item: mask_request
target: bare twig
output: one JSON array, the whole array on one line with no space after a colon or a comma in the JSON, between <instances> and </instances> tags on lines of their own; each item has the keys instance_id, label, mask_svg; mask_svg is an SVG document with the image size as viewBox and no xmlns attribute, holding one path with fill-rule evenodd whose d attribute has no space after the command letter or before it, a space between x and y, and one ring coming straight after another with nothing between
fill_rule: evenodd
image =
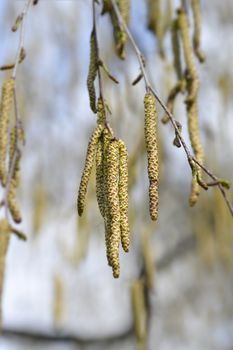
<instances>
[{"instance_id":1,"label":"bare twig","mask_svg":"<svg viewBox=\"0 0 233 350\"><path fill-rule=\"evenodd\" d=\"M191 153L182 136L175 119L171 112L168 109L165 104L161 99L156 92L152 87L149 81L145 67L145 63L144 58L133 37L122 17L118 7L115 0L111 0L111 3L119 23L123 28L127 34L130 41L132 45L138 59L142 75L144 79L146 90L152 93L167 115L175 131L176 135L180 142L186 154L188 162L192 171L194 170L194 163L198 165L207 175L215 181L218 181L218 187L222 194L222 195L231 214L233 217L233 208L227 197L225 190L223 186L217 177L197 160Z\"/></svg>"},{"instance_id":2,"label":"bare twig","mask_svg":"<svg viewBox=\"0 0 233 350\"><path fill-rule=\"evenodd\" d=\"M24 44L25 27L25 23L28 11L30 6L32 2L32 0L27 0L24 7L23 11L21 15L22 21L21 19L20 29L20 33L18 50L17 50L15 62L14 69L12 73L12 78L15 79L16 79L18 65L20 60L21 52L23 50Z\"/></svg>"},{"instance_id":3,"label":"bare twig","mask_svg":"<svg viewBox=\"0 0 233 350\"><path fill-rule=\"evenodd\" d=\"M5 209L5 215L9 222L8 211L8 199L10 188L11 182L14 175L14 171L18 157L21 153L19 141L19 136L21 124L18 107L16 93L16 89L14 85L13 95L14 99L14 114L15 118L14 125L16 129L16 144L10 165L7 177L6 186L4 192L3 201L2 199L1 204ZM24 43L25 23L28 11L31 4L33 0L26 0L22 13L18 16L20 16L19 32L20 30L18 48L14 64L6 68L13 69L11 77L12 79L16 80L17 73L19 64L25 56Z\"/></svg>"},{"instance_id":4,"label":"bare twig","mask_svg":"<svg viewBox=\"0 0 233 350\"><path fill-rule=\"evenodd\" d=\"M93 20L93 32L95 40L96 46L96 52L98 65L97 66L98 81L99 87L99 94L101 99L103 103L105 120L105 125L108 130L114 139L114 136L107 119L107 110L104 97L103 88L101 71L99 62L102 62L101 58L100 60L99 49L98 41L97 26L96 21L95 0L92 0L92 4Z\"/></svg>"}]
</instances>

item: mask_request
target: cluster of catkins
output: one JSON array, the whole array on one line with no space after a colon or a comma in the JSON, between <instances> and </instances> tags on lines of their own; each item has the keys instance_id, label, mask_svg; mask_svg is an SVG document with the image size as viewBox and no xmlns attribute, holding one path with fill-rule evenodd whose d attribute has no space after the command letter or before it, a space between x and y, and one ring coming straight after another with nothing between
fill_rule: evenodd
<instances>
[{"instance_id":1,"label":"cluster of catkins","mask_svg":"<svg viewBox=\"0 0 233 350\"><path fill-rule=\"evenodd\" d=\"M114 277L118 278L120 273L119 252L119 247L120 241L125 252L129 251L129 233L128 210L128 156L126 147L124 142L112 136L111 130L105 126L105 111L103 102L100 97L97 104L97 112L98 114L97 125L90 139L88 146L85 164L80 184L78 198L78 214L81 216L84 210L85 200L89 180L94 163L96 166L96 186L97 200L100 212L104 220L105 230L105 238L108 264L112 267Z\"/></svg>"},{"instance_id":2,"label":"cluster of catkins","mask_svg":"<svg viewBox=\"0 0 233 350\"><path fill-rule=\"evenodd\" d=\"M17 223L21 223L21 215L16 199L16 191L20 180L19 176L20 164L20 158L21 156L20 151L17 146L18 140L22 141L24 137L23 130L21 126L11 126L11 112L14 105L14 95L15 81L13 78L9 78L4 81L2 88L2 91L0 107L0 180L1 184L4 188L7 187L7 197L6 199L8 208L14 221Z\"/></svg>"},{"instance_id":3,"label":"cluster of catkins","mask_svg":"<svg viewBox=\"0 0 233 350\"><path fill-rule=\"evenodd\" d=\"M168 97L167 104L168 109L173 112L175 100L179 93L185 93L186 97L185 101L186 107L188 128L190 140L195 157L202 165L204 161L204 154L199 132L198 111L198 102L199 82L195 59L195 55L200 62L204 62L205 58L200 48L200 25L201 21L199 0L192 0L191 4L193 16L194 27L193 40L191 40L190 33L188 16L184 8L180 7L177 11L177 15L172 24L172 43L174 63L177 79L177 83L172 89ZM200 169L193 164L193 171L192 186L189 201L192 207L197 201L200 191L200 185L205 188L205 185L201 178ZM162 118L162 120L165 124L169 119L167 115ZM173 144L180 147L180 145L176 137ZM182 61L181 48L182 46L183 57ZM182 65L183 60L185 64L184 69Z\"/></svg>"},{"instance_id":4,"label":"cluster of catkins","mask_svg":"<svg viewBox=\"0 0 233 350\"><path fill-rule=\"evenodd\" d=\"M81 217L83 212L88 183L94 162L96 163L96 184L97 200L101 214L104 220L105 228L105 238L108 264L112 267L114 277L119 277L120 270L119 257L119 246L120 240L125 253L129 250L128 190L128 156L126 147L123 141L116 139L110 127L106 121L106 111L107 105L101 96L96 104L95 80L98 75L98 71L100 68L99 55L95 29L95 26L91 32L90 45L90 60L87 84L90 102L90 106L93 112L97 114L97 126L91 137L88 147L85 165L80 185L78 199L78 212ZM152 220L157 220L158 214L158 178L159 174L158 163L157 130L157 115L154 96L148 88L144 100L144 108L145 114L144 127L148 164L149 190L149 199L150 215ZM129 11L129 1L122 0L118 0L117 4L123 19ZM110 1L104 1L103 13L110 12L111 16L117 21L117 18L112 8ZM121 50L116 52L123 58L123 40ZM113 78L111 74L107 72L108 76L116 82Z\"/></svg>"}]
</instances>

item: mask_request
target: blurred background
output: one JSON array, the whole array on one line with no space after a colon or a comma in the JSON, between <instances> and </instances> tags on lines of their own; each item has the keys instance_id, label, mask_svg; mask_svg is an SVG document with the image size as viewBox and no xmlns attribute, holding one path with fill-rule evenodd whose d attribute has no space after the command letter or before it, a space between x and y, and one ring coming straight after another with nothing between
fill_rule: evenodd
<instances>
[{"instance_id":1,"label":"blurred background","mask_svg":"<svg viewBox=\"0 0 233 350\"><path fill-rule=\"evenodd\" d=\"M145 288L145 304L143 310L147 333L147 349L172 350L233 350L233 220L217 188L203 191L195 208L189 208L188 201L191 178L190 170L183 150L173 147L174 134L171 125L159 124L160 168L160 205L158 222L151 225L148 210L146 159L143 135L143 108L144 84L130 85L140 70L130 43L126 49L126 61L121 61L115 55L109 17L98 14L98 28L101 56L119 81L119 86L104 78L105 97L112 110L111 124L117 136L125 141L129 150L130 168L130 204L131 248L128 254L121 252L121 277L117 280L113 279L111 270L106 263L103 222L97 207L94 174L91 180L85 214L81 219L77 219L76 198L88 141L96 122L95 116L90 110L86 82L89 60L89 39L92 26L91 0L40 0L37 6L32 7L27 18L25 45L27 56L19 68L17 88L20 110L26 133L26 144L23 155L21 171L22 182L19 196L23 217L22 230L29 236L26 244L12 237L7 259L3 299L3 334L0 339L0 350L29 349L84 350L111 349L143 349L136 339L134 327L135 315L132 305L132 286L138 277L149 278L153 288ZM205 150L206 166L218 176L233 180L233 71L232 67L233 47L233 2L229 0L202 1L202 46L207 58L206 63L198 66L201 85L199 103L201 135ZM165 58L160 58L157 39L147 28L147 12L146 1L132 0L130 28L147 61L147 67L153 86L164 101L175 81L172 58L170 31L164 35ZM12 33L10 29L24 5L24 0L0 0L0 65L13 61L18 43L18 33ZM184 136L188 140L183 98L179 97L175 106L175 116L182 123ZM149 263L151 275L144 275ZM8 73L1 72L0 83ZM173 9L180 2L173 0ZM159 119L164 113L159 108ZM233 200L231 189L228 196Z\"/></svg>"}]
</instances>

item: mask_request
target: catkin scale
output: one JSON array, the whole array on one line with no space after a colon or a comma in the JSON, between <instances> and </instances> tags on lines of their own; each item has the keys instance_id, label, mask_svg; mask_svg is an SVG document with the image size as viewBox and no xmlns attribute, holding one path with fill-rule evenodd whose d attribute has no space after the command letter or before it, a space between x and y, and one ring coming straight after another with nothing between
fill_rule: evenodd
<instances>
[{"instance_id":1,"label":"catkin scale","mask_svg":"<svg viewBox=\"0 0 233 350\"><path fill-rule=\"evenodd\" d=\"M93 112L96 113L96 96L95 87L94 83L97 75L98 63L98 58L96 41L94 33L94 31L91 32L90 43L90 59L88 75L87 80L87 86L89 94L90 106Z\"/></svg>"},{"instance_id":2,"label":"catkin scale","mask_svg":"<svg viewBox=\"0 0 233 350\"><path fill-rule=\"evenodd\" d=\"M80 184L79 189L77 204L78 212L79 216L81 216L83 212L85 203L85 199L87 190L88 183L90 178L91 172L95 159L96 149L98 142L103 130L103 126L102 125L98 125L95 129L91 137L88 145L85 163L84 169L82 175Z\"/></svg>"},{"instance_id":3,"label":"catkin scale","mask_svg":"<svg viewBox=\"0 0 233 350\"><path fill-rule=\"evenodd\" d=\"M155 102L155 98L150 92L145 94L144 100L145 122L144 127L146 147L147 152L148 166L149 188L149 194L150 216L153 221L157 219L158 213L158 186L159 168L158 157L157 134L157 115Z\"/></svg>"},{"instance_id":4,"label":"catkin scale","mask_svg":"<svg viewBox=\"0 0 233 350\"><path fill-rule=\"evenodd\" d=\"M0 180L3 186L5 186L6 185L7 177L6 162L8 142L8 133L10 117L10 114L13 102L13 96L15 81L11 78L6 80L5 80L2 87L2 92L0 110Z\"/></svg>"},{"instance_id":5,"label":"catkin scale","mask_svg":"<svg viewBox=\"0 0 233 350\"><path fill-rule=\"evenodd\" d=\"M106 180L107 194L107 200L109 213L110 227L109 226L110 232L108 244L109 244L109 250L110 260L113 271L113 277L118 278L120 273L119 254L119 245L121 236L120 225L120 210L118 190L119 190L119 146L117 140L112 140L109 144L107 154L107 176Z\"/></svg>"}]
</instances>

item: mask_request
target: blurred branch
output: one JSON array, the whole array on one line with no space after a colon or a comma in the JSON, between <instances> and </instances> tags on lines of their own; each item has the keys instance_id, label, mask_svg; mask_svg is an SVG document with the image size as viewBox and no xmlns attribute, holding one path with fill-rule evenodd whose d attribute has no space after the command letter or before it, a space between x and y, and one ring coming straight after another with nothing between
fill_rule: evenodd
<instances>
[{"instance_id":1,"label":"blurred branch","mask_svg":"<svg viewBox=\"0 0 233 350\"><path fill-rule=\"evenodd\" d=\"M169 119L175 131L176 135L180 142L186 154L186 156L192 172L195 171L195 164L201 168L207 175L215 181L219 181L217 185L232 216L233 216L233 207L227 198L227 196L224 188L217 177L209 170L203 165L192 155L181 134L181 132L173 115L168 109L165 103L161 99L156 92L152 87L149 81L145 67L145 61L142 54L135 41L129 29L124 21L117 5L116 0L110 0L117 18L120 24L126 32L135 52L139 62L140 67L145 83L146 91L152 93L155 97L158 102L165 112Z\"/></svg>"},{"instance_id":2,"label":"blurred branch","mask_svg":"<svg viewBox=\"0 0 233 350\"><path fill-rule=\"evenodd\" d=\"M113 341L117 341L126 339L134 334L133 325L122 333L118 335L115 335L100 339L101 338L93 339L84 339L74 335L64 334L64 330L61 335L61 333L53 333L55 334L44 333L37 331L23 330L3 327L2 332L2 337L18 338L30 340L34 341L47 342L62 342L80 344L89 344L103 343L106 345L107 343L112 344ZM196 246L196 240L194 234L179 241L176 246L172 249L160 259L156 263L156 271L163 271L167 268L179 258L181 258L187 253L193 250Z\"/></svg>"}]
</instances>

